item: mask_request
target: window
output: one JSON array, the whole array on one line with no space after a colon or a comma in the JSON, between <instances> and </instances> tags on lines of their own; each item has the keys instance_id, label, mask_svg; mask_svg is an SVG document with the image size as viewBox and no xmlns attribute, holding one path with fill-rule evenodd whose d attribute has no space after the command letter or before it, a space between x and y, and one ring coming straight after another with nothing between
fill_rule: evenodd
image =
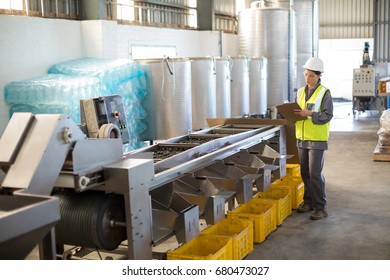
<instances>
[{"instance_id":1,"label":"window","mask_svg":"<svg viewBox=\"0 0 390 280\"><path fill-rule=\"evenodd\" d=\"M55 18L75 19L79 19L79 0L0 0L0 13L16 15L22 15L42 17Z\"/></svg>"},{"instance_id":2,"label":"window","mask_svg":"<svg viewBox=\"0 0 390 280\"><path fill-rule=\"evenodd\" d=\"M0 0L0 10L4 10L3 12L13 13L11 12L13 11L20 11L24 10L23 4L23 0Z\"/></svg>"},{"instance_id":3,"label":"window","mask_svg":"<svg viewBox=\"0 0 390 280\"><path fill-rule=\"evenodd\" d=\"M194 29L197 28L197 13L196 9L197 5L197 0L169 0L149 1L141 0L137 1L125 0L118 0L115 2L108 1L107 9L108 17L121 23L125 23L145 25L155 26L174 27Z\"/></svg>"},{"instance_id":4,"label":"window","mask_svg":"<svg viewBox=\"0 0 390 280\"><path fill-rule=\"evenodd\" d=\"M122 0L117 0L117 5L118 3L117 10L117 19L126 21L126 20L130 21L134 21L135 20L134 9L134 1Z\"/></svg>"},{"instance_id":5,"label":"window","mask_svg":"<svg viewBox=\"0 0 390 280\"><path fill-rule=\"evenodd\" d=\"M23 0L0 0L0 9L18 10L23 10Z\"/></svg>"}]
</instances>

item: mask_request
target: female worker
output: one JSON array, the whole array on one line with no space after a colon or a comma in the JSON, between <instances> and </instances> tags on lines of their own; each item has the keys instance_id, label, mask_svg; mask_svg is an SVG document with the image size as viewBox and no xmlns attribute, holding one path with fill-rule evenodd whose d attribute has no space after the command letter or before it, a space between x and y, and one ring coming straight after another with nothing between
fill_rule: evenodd
<instances>
[{"instance_id":1,"label":"female worker","mask_svg":"<svg viewBox=\"0 0 390 280\"><path fill-rule=\"evenodd\" d=\"M301 174L304 184L304 202L296 209L300 213L306 213L314 209L311 219L318 220L328 216L326 209L327 203L325 184L325 179L322 173L324 161L324 152L328 149L328 144L330 121L333 116L333 103L330 91L321 84L321 75L324 71L323 61L316 57L311 57L303 67L306 85L297 91L297 102L302 109L300 110L295 110L295 114L307 118L296 122L296 134Z\"/></svg>"}]
</instances>

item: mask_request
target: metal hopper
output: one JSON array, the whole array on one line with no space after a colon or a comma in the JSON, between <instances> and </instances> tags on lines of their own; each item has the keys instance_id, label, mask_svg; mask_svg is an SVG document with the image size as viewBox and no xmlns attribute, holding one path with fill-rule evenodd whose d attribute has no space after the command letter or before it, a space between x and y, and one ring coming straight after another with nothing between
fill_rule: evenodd
<instances>
[{"instance_id":1,"label":"metal hopper","mask_svg":"<svg viewBox=\"0 0 390 280\"><path fill-rule=\"evenodd\" d=\"M191 203L199 206L199 216L205 219L208 224L214 224L225 218L225 204L228 203L232 208L235 191L222 190L217 187L212 181L206 178L195 178L189 175L181 178L173 182L174 188L174 192Z\"/></svg>"},{"instance_id":2,"label":"metal hopper","mask_svg":"<svg viewBox=\"0 0 390 280\"><path fill-rule=\"evenodd\" d=\"M199 233L199 214L198 206L184 199L173 191L173 184L169 183L163 188L156 189L151 192L152 206L152 224L153 230L152 239L154 244L158 244L173 235L175 235L179 243L185 243L196 237Z\"/></svg>"},{"instance_id":3,"label":"metal hopper","mask_svg":"<svg viewBox=\"0 0 390 280\"><path fill-rule=\"evenodd\" d=\"M262 175L254 172L250 173L245 172L239 168L231 165L227 165L220 161L194 173L195 178L206 178L216 186L220 190L224 190L231 191L235 192L235 197L238 203L241 204L248 202L252 199L253 195L253 185Z\"/></svg>"},{"instance_id":4,"label":"metal hopper","mask_svg":"<svg viewBox=\"0 0 390 280\"><path fill-rule=\"evenodd\" d=\"M273 171L274 178L272 179L277 179L282 178L287 175L286 174L286 160L292 157L292 155L283 155L278 152L265 143L263 142L262 142L248 149L248 150L251 154L255 154L256 156L267 164L275 165L279 167L274 173Z\"/></svg>"},{"instance_id":5,"label":"metal hopper","mask_svg":"<svg viewBox=\"0 0 390 280\"><path fill-rule=\"evenodd\" d=\"M0 259L16 260L21 259L25 259L35 246L43 240L46 235L52 230L56 222L60 221L59 202L58 198L54 197L27 195L20 195L0 195Z\"/></svg>"},{"instance_id":6,"label":"metal hopper","mask_svg":"<svg viewBox=\"0 0 390 280\"><path fill-rule=\"evenodd\" d=\"M236 167L246 173L251 174L256 174L260 175L255 181L255 185L257 190L262 192L268 189L271 183L271 174L276 171L279 170L279 166L271 164L267 164L263 161L256 155L250 153L246 151L242 151L229 157L224 160L225 164L237 166Z\"/></svg>"}]
</instances>

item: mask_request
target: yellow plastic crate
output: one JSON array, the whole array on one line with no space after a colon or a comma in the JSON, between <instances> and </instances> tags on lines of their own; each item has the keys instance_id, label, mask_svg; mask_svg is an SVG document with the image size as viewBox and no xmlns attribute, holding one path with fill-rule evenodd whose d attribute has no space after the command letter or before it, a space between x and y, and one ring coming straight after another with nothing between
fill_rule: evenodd
<instances>
[{"instance_id":1,"label":"yellow plastic crate","mask_svg":"<svg viewBox=\"0 0 390 280\"><path fill-rule=\"evenodd\" d=\"M240 260L253 251L253 222L246 220L238 220L224 219L214 225L212 225L202 231L201 234L208 235L223 236L232 237L233 255L233 260Z\"/></svg>"},{"instance_id":2,"label":"yellow plastic crate","mask_svg":"<svg viewBox=\"0 0 390 280\"><path fill-rule=\"evenodd\" d=\"M227 211L227 218L233 220L247 220L252 221L253 225L253 243L260 243L264 241L266 237L276 229L276 207L273 202L259 201L253 199L247 203L240 205L232 211Z\"/></svg>"},{"instance_id":3,"label":"yellow plastic crate","mask_svg":"<svg viewBox=\"0 0 390 280\"><path fill-rule=\"evenodd\" d=\"M167 253L167 259L170 260L233 260L232 244L232 240L230 237L220 236L198 235L198 236L174 250L169 250Z\"/></svg>"},{"instance_id":4,"label":"yellow plastic crate","mask_svg":"<svg viewBox=\"0 0 390 280\"><path fill-rule=\"evenodd\" d=\"M287 189L276 189L271 187L271 188L264 192L260 192L255 195L253 199L258 199L266 201L272 201L275 203L276 207L276 223L278 226L282 224L285 219L290 215L292 214L291 199L291 191Z\"/></svg>"},{"instance_id":5,"label":"yellow plastic crate","mask_svg":"<svg viewBox=\"0 0 390 280\"><path fill-rule=\"evenodd\" d=\"M290 178L279 180L278 182L274 182L271 186L272 189L279 188L287 189L291 190L291 205L292 209L297 209L302 202L303 202L304 192L304 184L300 178L296 177L294 178Z\"/></svg>"},{"instance_id":6,"label":"yellow plastic crate","mask_svg":"<svg viewBox=\"0 0 390 280\"><path fill-rule=\"evenodd\" d=\"M300 164L286 164L286 176L284 176L289 178L293 177L301 177L300 170Z\"/></svg>"}]
</instances>

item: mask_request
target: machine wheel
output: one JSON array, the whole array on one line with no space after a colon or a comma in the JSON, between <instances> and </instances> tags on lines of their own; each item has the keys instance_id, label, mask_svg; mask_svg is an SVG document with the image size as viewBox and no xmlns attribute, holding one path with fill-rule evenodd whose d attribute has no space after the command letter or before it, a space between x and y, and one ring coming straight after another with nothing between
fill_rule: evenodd
<instances>
[{"instance_id":1,"label":"machine wheel","mask_svg":"<svg viewBox=\"0 0 390 280\"><path fill-rule=\"evenodd\" d=\"M121 134L119 129L117 125L109 123L110 124L103 124L100 128L98 134L98 138L106 138L117 139L121 138Z\"/></svg>"}]
</instances>

